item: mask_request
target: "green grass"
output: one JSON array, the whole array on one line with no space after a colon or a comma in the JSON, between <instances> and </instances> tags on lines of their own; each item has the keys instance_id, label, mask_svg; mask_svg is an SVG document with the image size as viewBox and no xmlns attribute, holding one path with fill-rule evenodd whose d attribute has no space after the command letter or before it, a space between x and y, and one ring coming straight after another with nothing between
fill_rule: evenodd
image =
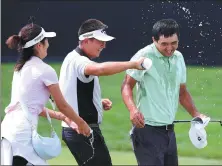
<instances>
[{"instance_id":1,"label":"green grass","mask_svg":"<svg viewBox=\"0 0 222 166\"><path fill-rule=\"evenodd\" d=\"M137 165L135 157L133 153L134 152L127 152L111 151L110 155L111 155L113 165ZM199 158L185 157L179 157L179 165L221 165L222 161L222 160L208 159ZM68 148L63 148L62 152L60 156L49 161L49 164L52 165L76 165L76 162L72 155L69 151Z\"/></svg>"},{"instance_id":2,"label":"green grass","mask_svg":"<svg viewBox=\"0 0 222 166\"><path fill-rule=\"evenodd\" d=\"M131 124L129 120L129 114L121 98L120 89L122 81L124 77L124 73L123 73L112 76L104 77L100 77L102 92L102 96L112 99L113 105L112 110L104 113L104 120L101 126L105 138L109 148L112 151L132 151L129 136L128 134L130 129ZM187 85L200 112L210 116L213 119L222 119L222 68L205 68L189 67L187 77ZM178 148L178 152L180 156L186 156L210 158L221 159L222 157L222 128L218 124L212 123L207 126L208 140L208 146L201 150L194 148L189 139L188 133L190 125L189 123L185 124L177 124L175 129L177 138ZM10 99L10 92L13 69L13 64L2 64L2 111L6 107ZM39 125L40 132L43 134L50 130L46 119L42 118ZM185 110L180 107L177 114L177 119L189 119L191 118ZM61 128L60 126L61 122L54 120L53 123L61 137ZM60 64L51 64L59 74Z\"/></svg>"}]
</instances>

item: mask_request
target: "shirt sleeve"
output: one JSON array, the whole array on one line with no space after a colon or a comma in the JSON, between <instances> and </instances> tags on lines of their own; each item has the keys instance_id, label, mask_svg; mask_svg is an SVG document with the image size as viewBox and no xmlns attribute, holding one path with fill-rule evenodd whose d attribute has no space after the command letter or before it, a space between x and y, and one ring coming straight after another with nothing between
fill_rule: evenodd
<instances>
[{"instance_id":1,"label":"shirt sleeve","mask_svg":"<svg viewBox=\"0 0 222 166\"><path fill-rule=\"evenodd\" d=\"M144 76L145 70L130 69L129 68L126 72L126 74L130 75L131 77L138 81L138 82L142 80L143 76ZM135 61L139 59L141 57L145 57L144 52L145 51L139 50L131 59L130 61Z\"/></svg>"},{"instance_id":2,"label":"shirt sleeve","mask_svg":"<svg viewBox=\"0 0 222 166\"><path fill-rule=\"evenodd\" d=\"M185 84L186 82L186 78L187 76L186 71L186 67L185 62L183 56L180 57L182 57L181 60L182 71L181 80L181 84Z\"/></svg>"},{"instance_id":3,"label":"shirt sleeve","mask_svg":"<svg viewBox=\"0 0 222 166\"><path fill-rule=\"evenodd\" d=\"M58 79L56 71L50 66L47 66L45 69L44 73L42 75L42 79L43 83L47 86L49 86L53 84L57 84L58 83Z\"/></svg>"},{"instance_id":4,"label":"shirt sleeve","mask_svg":"<svg viewBox=\"0 0 222 166\"><path fill-rule=\"evenodd\" d=\"M74 63L73 66L74 64L74 69L76 72L78 78L83 82L88 82L92 80L93 76L89 76L85 75L85 68L88 64L93 63L95 63L86 57L82 56L81 56L77 58L76 58Z\"/></svg>"}]
</instances>

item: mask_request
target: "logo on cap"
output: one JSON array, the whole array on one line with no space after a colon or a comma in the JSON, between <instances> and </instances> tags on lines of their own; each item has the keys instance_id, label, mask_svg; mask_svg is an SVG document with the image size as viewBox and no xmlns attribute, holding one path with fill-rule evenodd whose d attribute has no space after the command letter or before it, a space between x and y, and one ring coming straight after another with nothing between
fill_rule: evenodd
<instances>
[{"instance_id":1,"label":"logo on cap","mask_svg":"<svg viewBox=\"0 0 222 166\"><path fill-rule=\"evenodd\" d=\"M40 36L33 40L35 41L35 42L39 40L43 37L43 34L40 35Z\"/></svg>"},{"instance_id":2,"label":"logo on cap","mask_svg":"<svg viewBox=\"0 0 222 166\"><path fill-rule=\"evenodd\" d=\"M105 30L101 30L101 34L102 33L106 34L106 31Z\"/></svg>"},{"instance_id":3,"label":"logo on cap","mask_svg":"<svg viewBox=\"0 0 222 166\"><path fill-rule=\"evenodd\" d=\"M82 36L87 38L93 36L93 33L89 34L85 34Z\"/></svg>"}]
</instances>

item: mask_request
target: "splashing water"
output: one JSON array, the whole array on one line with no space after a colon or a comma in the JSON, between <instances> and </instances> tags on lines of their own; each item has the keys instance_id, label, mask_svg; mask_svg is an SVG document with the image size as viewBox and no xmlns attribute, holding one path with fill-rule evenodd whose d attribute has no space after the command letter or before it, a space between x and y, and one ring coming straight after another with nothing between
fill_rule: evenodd
<instances>
[{"instance_id":1,"label":"splashing water","mask_svg":"<svg viewBox=\"0 0 222 166\"><path fill-rule=\"evenodd\" d=\"M91 136L90 137L92 138L89 138L90 145L88 146L91 146L92 150L92 156L85 161L82 165L83 166L87 163L94 157L95 153L95 149L93 145L94 141L94 135L92 129L91 132ZM87 144L88 144L88 143L87 142Z\"/></svg>"},{"instance_id":2,"label":"splashing water","mask_svg":"<svg viewBox=\"0 0 222 166\"><path fill-rule=\"evenodd\" d=\"M185 12L186 13L190 15L190 11L190 10L184 7L181 7ZM190 17L191 17L192 16L190 16Z\"/></svg>"},{"instance_id":3,"label":"splashing water","mask_svg":"<svg viewBox=\"0 0 222 166\"><path fill-rule=\"evenodd\" d=\"M194 64L206 66L209 65L214 66L221 63L217 60L219 60L222 53L222 49L218 48L218 43L220 43L222 34L221 21L219 18L215 17L213 13L220 15L219 13L222 13L222 9L220 4L216 3L208 3L204 6L198 10L200 5L198 1L179 1L175 2L171 0L166 1L161 1L153 3L149 3L146 7L143 7L142 14L143 20L142 18L143 24L144 29L141 29L140 33L145 39L140 43L147 43L147 37L149 37L150 32L147 32L147 25L153 24L160 19L165 18L169 18L178 19L178 23L181 24L182 29L186 31L184 32L186 36L181 35L181 38L184 37L190 38L190 43L183 44L178 48L186 49L189 54L184 56L189 57L187 60L187 64ZM161 11L159 15L155 17L151 14L158 12ZM209 57L213 50L215 58ZM189 47L186 46L189 45Z\"/></svg>"}]
</instances>

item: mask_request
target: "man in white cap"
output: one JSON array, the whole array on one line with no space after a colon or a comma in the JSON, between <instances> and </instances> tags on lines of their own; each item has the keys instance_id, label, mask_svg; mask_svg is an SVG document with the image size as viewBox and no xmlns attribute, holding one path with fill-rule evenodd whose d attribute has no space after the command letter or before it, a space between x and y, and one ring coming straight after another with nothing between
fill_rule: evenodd
<instances>
[{"instance_id":1,"label":"man in white cap","mask_svg":"<svg viewBox=\"0 0 222 166\"><path fill-rule=\"evenodd\" d=\"M94 58L99 57L100 53L106 46L106 42L114 39L114 37L107 35L105 31L108 28L105 24L98 20L94 19L87 20L80 26L78 34L79 38L79 45L65 57L61 68L59 81L61 90L66 100L89 125L93 129L94 141L93 146L95 151L95 155L90 144L90 139L78 134L64 122L62 124L62 137L79 165L102 166L108 166L112 165L111 158L99 126L101 124L103 115L103 110L110 110L112 106L112 102L108 99L101 99L101 94L99 80L98 76L112 75L130 69L144 69L140 66L145 58L141 58L135 61L119 62L112 62L96 63L91 60Z\"/></svg>"}]
</instances>

